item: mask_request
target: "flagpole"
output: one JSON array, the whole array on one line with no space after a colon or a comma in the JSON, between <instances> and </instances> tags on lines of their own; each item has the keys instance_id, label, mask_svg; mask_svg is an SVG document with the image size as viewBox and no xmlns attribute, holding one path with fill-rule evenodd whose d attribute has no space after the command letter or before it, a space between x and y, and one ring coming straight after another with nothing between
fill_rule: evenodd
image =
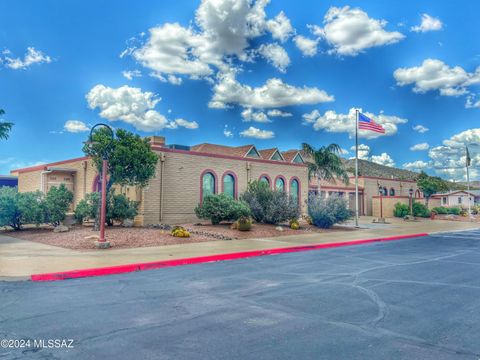
<instances>
[{"instance_id":1,"label":"flagpole","mask_svg":"<svg viewBox=\"0 0 480 360\"><path fill-rule=\"evenodd\" d=\"M358 228L359 226L359 204L358 183L358 124L359 112L357 108L356 111L356 116L355 137L355 227Z\"/></svg>"},{"instance_id":2,"label":"flagpole","mask_svg":"<svg viewBox=\"0 0 480 360\"><path fill-rule=\"evenodd\" d=\"M468 196L467 194L468 204L468 213L470 220L471 218L471 202L470 185L469 170L470 161L470 156L467 145L466 148L466 165L467 185L467 190Z\"/></svg>"}]
</instances>

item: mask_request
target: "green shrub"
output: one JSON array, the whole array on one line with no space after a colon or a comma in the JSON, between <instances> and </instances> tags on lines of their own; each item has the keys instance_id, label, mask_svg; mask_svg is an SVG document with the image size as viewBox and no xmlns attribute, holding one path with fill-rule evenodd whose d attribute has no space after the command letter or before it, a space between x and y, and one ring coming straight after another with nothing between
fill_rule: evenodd
<instances>
[{"instance_id":1,"label":"green shrub","mask_svg":"<svg viewBox=\"0 0 480 360\"><path fill-rule=\"evenodd\" d=\"M46 208L45 221L50 223L54 226L58 226L65 218L67 211L68 211L73 200L73 193L66 188L64 184L62 184L58 187L52 187L48 192L45 198L45 206Z\"/></svg>"},{"instance_id":2,"label":"green shrub","mask_svg":"<svg viewBox=\"0 0 480 360\"><path fill-rule=\"evenodd\" d=\"M348 207L347 201L343 198L336 195L332 195L327 198L319 195L310 195L308 202L308 211L314 225L321 228L329 228L337 223L341 223L353 217L353 212Z\"/></svg>"},{"instance_id":3,"label":"green shrub","mask_svg":"<svg viewBox=\"0 0 480 360\"><path fill-rule=\"evenodd\" d=\"M200 204L195 208L195 212L198 218L210 220L213 225L218 224L222 221L234 221L241 217L249 217L251 213L247 204L243 201L237 201L224 194L219 194L215 195L209 195L204 198L201 204Z\"/></svg>"},{"instance_id":4,"label":"green shrub","mask_svg":"<svg viewBox=\"0 0 480 360\"><path fill-rule=\"evenodd\" d=\"M440 215L448 214L448 208L446 207L441 206L439 207L434 207L432 210L433 212L434 210L436 214L442 214Z\"/></svg>"},{"instance_id":5,"label":"green shrub","mask_svg":"<svg viewBox=\"0 0 480 360\"><path fill-rule=\"evenodd\" d=\"M39 225L45 221L45 212L46 214L45 204L42 193L38 191L36 192L18 193L16 188L2 187L0 190L0 227L9 226L16 230L20 230L23 224L35 224Z\"/></svg>"},{"instance_id":6,"label":"green shrub","mask_svg":"<svg viewBox=\"0 0 480 360\"><path fill-rule=\"evenodd\" d=\"M448 210L448 214L456 215L460 215L461 209L458 207L451 207L447 208Z\"/></svg>"},{"instance_id":7,"label":"green shrub","mask_svg":"<svg viewBox=\"0 0 480 360\"><path fill-rule=\"evenodd\" d=\"M424 204L417 202L413 202L412 207L413 212L413 216L420 217L430 217L430 212L428 208Z\"/></svg>"},{"instance_id":8,"label":"green shrub","mask_svg":"<svg viewBox=\"0 0 480 360\"><path fill-rule=\"evenodd\" d=\"M299 217L300 211L298 204L293 198L283 191L271 190L267 183L259 181L254 181L249 183L246 191L242 194L241 199L247 203L252 213L254 220L258 222L270 224L275 224Z\"/></svg>"},{"instance_id":9,"label":"green shrub","mask_svg":"<svg viewBox=\"0 0 480 360\"><path fill-rule=\"evenodd\" d=\"M128 200L126 196L122 194L114 194L114 190L111 190L107 196L106 207L106 221L109 226L113 225L115 220L120 222L126 219L132 219L138 214L138 202ZM100 193L95 192L86 195L84 199L80 201L75 209L74 214L75 218L78 223L82 223L87 220L94 220L96 217L100 199Z\"/></svg>"},{"instance_id":10,"label":"green shrub","mask_svg":"<svg viewBox=\"0 0 480 360\"><path fill-rule=\"evenodd\" d=\"M409 215L409 206L406 204L400 203L396 203L394 207L394 216L397 217L403 218L408 215Z\"/></svg>"}]
</instances>

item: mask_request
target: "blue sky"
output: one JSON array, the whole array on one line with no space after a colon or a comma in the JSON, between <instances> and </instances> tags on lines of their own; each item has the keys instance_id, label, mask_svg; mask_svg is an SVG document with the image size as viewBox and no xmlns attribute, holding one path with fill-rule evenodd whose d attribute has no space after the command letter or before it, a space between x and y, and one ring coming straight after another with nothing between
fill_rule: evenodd
<instances>
[{"instance_id":1,"label":"blue sky","mask_svg":"<svg viewBox=\"0 0 480 360\"><path fill-rule=\"evenodd\" d=\"M480 142L480 58L479 29L476 25L480 4L472 1L456 1L454 7L444 1L329 1L235 1L231 0L162 2L158 1L18 1L0 2L0 107L7 111L3 119L16 123L10 138L0 143L0 174L15 168L81 156L81 146L91 125L102 121L146 135L165 135L168 143L192 145L203 142L237 145L252 143L260 147L298 148L303 141L316 146L336 142L352 156L353 108L358 107L385 126L388 134L378 137L362 133L362 157L381 163L416 170L421 169L453 179L463 179L464 144ZM479 151L472 146L472 176L478 178Z\"/></svg>"}]
</instances>

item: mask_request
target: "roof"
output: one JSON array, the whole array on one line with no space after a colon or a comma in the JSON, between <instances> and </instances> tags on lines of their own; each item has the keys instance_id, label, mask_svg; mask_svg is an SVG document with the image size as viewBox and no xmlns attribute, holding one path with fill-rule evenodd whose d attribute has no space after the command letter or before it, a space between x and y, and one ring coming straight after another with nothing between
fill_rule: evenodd
<instances>
[{"instance_id":1,"label":"roof","mask_svg":"<svg viewBox=\"0 0 480 360\"><path fill-rule=\"evenodd\" d=\"M300 153L299 150L298 150L293 149L289 150L282 152L281 153L285 160L285 161L290 162L292 162L294 159L296 155Z\"/></svg>"},{"instance_id":2,"label":"roof","mask_svg":"<svg viewBox=\"0 0 480 360\"><path fill-rule=\"evenodd\" d=\"M18 177L17 176L9 175L0 175L0 180L18 180Z\"/></svg>"},{"instance_id":3,"label":"roof","mask_svg":"<svg viewBox=\"0 0 480 360\"><path fill-rule=\"evenodd\" d=\"M451 196L456 194L463 193L467 194L469 193L472 195L476 196L480 196L480 190L469 190L471 191L463 190L454 190L456 191L452 191L445 193L438 193L431 196L434 197L438 197Z\"/></svg>"},{"instance_id":4,"label":"roof","mask_svg":"<svg viewBox=\"0 0 480 360\"><path fill-rule=\"evenodd\" d=\"M269 149L265 149L261 150L258 151L263 159L270 160L275 153L278 152L283 158L283 156L278 149L279 148L273 148Z\"/></svg>"},{"instance_id":5,"label":"roof","mask_svg":"<svg viewBox=\"0 0 480 360\"><path fill-rule=\"evenodd\" d=\"M207 153L213 154L228 155L232 156L245 157L249 151L255 145L247 145L235 147L206 143L195 145L191 147L191 151Z\"/></svg>"}]
</instances>

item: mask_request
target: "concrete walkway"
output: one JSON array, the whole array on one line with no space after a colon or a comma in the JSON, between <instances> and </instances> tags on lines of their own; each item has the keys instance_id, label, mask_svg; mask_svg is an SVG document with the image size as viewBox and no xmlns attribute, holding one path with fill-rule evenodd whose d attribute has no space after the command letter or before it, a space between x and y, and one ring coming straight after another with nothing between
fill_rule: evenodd
<instances>
[{"instance_id":1,"label":"concrete walkway","mask_svg":"<svg viewBox=\"0 0 480 360\"><path fill-rule=\"evenodd\" d=\"M435 220L421 220L417 222L407 222L397 219L387 219L391 224L372 224L372 217L365 217L360 221L361 228L353 231L351 224L345 226L345 231L337 231L325 234L309 234L285 236L270 238L220 241L129 249L117 249L84 251L70 250L0 235L0 280L10 280L25 279L34 274L119 265L185 258L257 250L315 244L329 243L421 233L430 233L446 231L453 231L480 228L480 224L475 223Z\"/></svg>"}]
</instances>

